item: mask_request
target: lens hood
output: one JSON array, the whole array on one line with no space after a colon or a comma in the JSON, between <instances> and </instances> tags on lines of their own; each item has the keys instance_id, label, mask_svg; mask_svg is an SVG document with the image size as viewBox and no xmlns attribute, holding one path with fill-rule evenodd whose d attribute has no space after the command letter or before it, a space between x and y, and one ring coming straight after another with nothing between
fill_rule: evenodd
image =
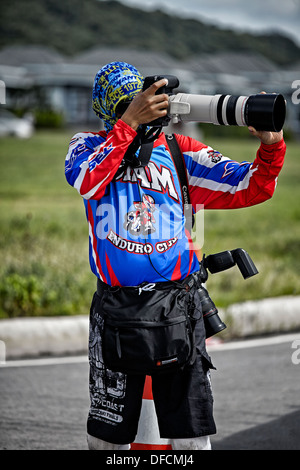
<instances>
[{"instance_id":1,"label":"lens hood","mask_svg":"<svg viewBox=\"0 0 300 470\"><path fill-rule=\"evenodd\" d=\"M257 130L273 131L278 132L282 129L286 115L286 104L283 95L279 94L272 94L260 94L250 95L245 105L245 113L244 115L247 126L252 126Z\"/></svg>"}]
</instances>

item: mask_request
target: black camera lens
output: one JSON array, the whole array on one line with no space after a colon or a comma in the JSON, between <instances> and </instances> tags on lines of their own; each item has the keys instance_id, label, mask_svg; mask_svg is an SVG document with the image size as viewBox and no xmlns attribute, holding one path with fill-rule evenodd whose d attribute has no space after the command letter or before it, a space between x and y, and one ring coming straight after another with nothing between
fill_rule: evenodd
<instances>
[{"instance_id":1,"label":"black camera lens","mask_svg":"<svg viewBox=\"0 0 300 470\"><path fill-rule=\"evenodd\" d=\"M286 112L286 106L284 98L281 94L272 94L263 93L259 94L251 95L248 97L225 95L220 95L217 102L216 109L216 120L219 125L243 125L252 126L257 130L273 131L278 132L282 129L285 120Z\"/></svg>"},{"instance_id":2,"label":"black camera lens","mask_svg":"<svg viewBox=\"0 0 300 470\"><path fill-rule=\"evenodd\" d=\"M207 290L202 286L198 290L200 297L203 317L206 333L206 339L218 333L226 328L226 325L223 323L218 314L218 311L214 303L210 297Z\"/></svg>"},{"instance_id":3,"label":"black camera lens","mask_svg":"<svg viewBox=\"0 0 300 470\"><path fill-rule=\"evenodd\" d=\"M248 126L252 126L257 130L273 131L278 132L282 129L285 120L286 112L286 106L284 98L281 94L258 94L249 96L245 108L245 120Z\"/></svg>"},{"instance_id":4,"label":"black camera lens","mask_svg":"<svg viewBox=\"0 0 300 470\"><path fill-rule=\"evenodd\" d=\"M206 334L206 338L208 338L220 332L226 328L226 327L225 323L221 320L217 312L211 312L203 316Z\"/></svg>"}]
</instances>

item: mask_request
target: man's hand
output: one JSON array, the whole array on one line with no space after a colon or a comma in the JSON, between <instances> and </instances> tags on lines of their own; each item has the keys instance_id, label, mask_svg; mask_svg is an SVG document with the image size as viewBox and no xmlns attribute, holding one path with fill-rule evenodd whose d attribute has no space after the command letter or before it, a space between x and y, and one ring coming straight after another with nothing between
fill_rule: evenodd
<instances>
[{"instance_id":1,"label":"man's hand","mask_svg":"<svg viewBox=\"0 0 300 470\"><path fill-rule=\"evenodd\" d=\"M143 92L138 93L122 116L121 119L136 131L141 124L146 124L158 118L166 116L167 112L168 104L169 103L167 94L155 94L158 89L167 83L167 79L161 79L153 84Z\"/></svg>"},{"instance_id":2,"label":"man's hand","mask_svg":"<svg viewBox=\"0 0 300 470\"><path fill-rule=\"evenodd\" d=\"M263 131L259 131L255 130L252 126L248 127L248 128L251 134L255 136L260 139L262 143L267 144L273 144L282 140L283 136L283 131L277 132Z\"/></svg>"}]
</instances>

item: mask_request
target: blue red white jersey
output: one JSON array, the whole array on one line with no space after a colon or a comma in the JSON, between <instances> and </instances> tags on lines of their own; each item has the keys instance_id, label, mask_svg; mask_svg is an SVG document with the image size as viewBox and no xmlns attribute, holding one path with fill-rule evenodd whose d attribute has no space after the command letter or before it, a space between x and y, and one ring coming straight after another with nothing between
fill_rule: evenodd
<instances>
[{"instance_id":1,"label":"blue red white jersey","mask_svg":"<svg viewBox=\"0 0 300 470\"><path fill-rule=\"evenodd\" d=\"M191 245L190 234L186 231L183 210L181 188L174 162L169 150L164 132L155 142L151 157L146 167L128 168L116 176L126 151L136 135L136 131L119 119L109 133L102 131L98 133L86 132L76 134L71 140L65 164L65 173L68 183L74 187L83 198L89 227L89 255L91 270L102 281L110 285L135 286L145 282L161 282L167 280L180 280L199 269L199 262ZM210 147L191 138L181 135L176 135L187 169L190 197L194 211L204 206L205 209L229 209L245 207L260 203L272 197L285 155L285 144L283 140L273 145L260 145L254 163L233 161Z\"/></svg>"}]
</instances>

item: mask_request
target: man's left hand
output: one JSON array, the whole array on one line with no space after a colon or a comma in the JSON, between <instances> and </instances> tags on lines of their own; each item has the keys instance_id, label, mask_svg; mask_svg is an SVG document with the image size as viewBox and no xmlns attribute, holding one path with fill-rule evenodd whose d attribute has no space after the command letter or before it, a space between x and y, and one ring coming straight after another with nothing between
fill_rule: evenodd
<instances>
[{"instance_id":1,"label":"man's left hand","mask_svg":"<svg viewBox=\"0 0 300 470\"><path fill-rule=\"evenodd\" d=\"M257 131L254 127L250 126L248 128L251 134L255 136L260 139L262 143L270 145L279 142L283 137L283 131L278 132L264 131Z\"/></svg>"}]
</instances>

